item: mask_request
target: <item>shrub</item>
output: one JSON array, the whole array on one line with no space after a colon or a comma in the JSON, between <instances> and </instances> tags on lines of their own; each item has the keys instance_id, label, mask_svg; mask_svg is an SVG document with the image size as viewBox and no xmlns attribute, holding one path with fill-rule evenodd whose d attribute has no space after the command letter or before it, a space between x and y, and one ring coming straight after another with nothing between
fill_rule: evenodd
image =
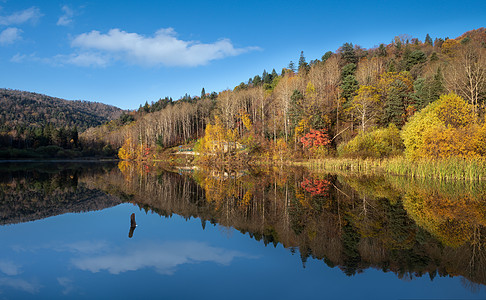
<instances>
[{"instance_id":1,"label":"shrub","mask_svg":"<svg viewBox=\"0 0 486 300\"><path fill-rule=\"evenodd\" d=\"M339 156L345 157L368 158L381 158L393 156L401 154L403 152L404 146L398 129L394 124L390 124L388 128L382 128L376 129L370 132L357 134L358 135L346 144L339 146L337 150Z\"/></svg>"},{"instance_id":2,"label":"shrub","mask_svg":"<svg viewBox=\"0 0 486 300\"><path fill-rule=\"evenodd\" d=\"M481 147L479 146L486 138L482 132L486 133L477 123L472 104L468 104L465 100L453 93L442 95L438 100L428 105L422 110L414 115L404 127L401 134L406 148L405 153L407 158L416 159L422 158L475 157L481 155L478 151Z\"/></svg>"}]
</instances>

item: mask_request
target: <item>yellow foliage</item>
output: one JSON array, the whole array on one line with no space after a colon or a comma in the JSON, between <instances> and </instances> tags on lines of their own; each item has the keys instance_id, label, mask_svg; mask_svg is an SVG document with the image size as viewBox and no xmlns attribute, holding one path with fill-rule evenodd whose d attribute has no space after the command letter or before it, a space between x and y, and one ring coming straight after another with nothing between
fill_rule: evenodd
<instances>
[{"instance_id":1,"label":"yellow foliage","mask_svg":"<svg viewBox=\"0 0 486 300\"><path fill-rule=\"evenodd\" d=\"M486 128L477 124L476 117L473 111L473 107L460 97L453 93L447 95L443 95L436 101L430 104L421 111L415 114L402 130L402 136L406 148L405 152L408 157L413 159L420 158L446 158L456 156L466 158L471 158L483 155L484 150L481 150L486 141Z\"/></svg>"},{"instance_id":2,"label":"yellow foliage","mask_svg":"<svg viewBox=\"0 0 486 300\"><path fill-rule=\"evenodd\" d=\"M392 87L394 82L399 81L403 82L406 86L409 92L413 92L413 81L414 81L410 73L406 71L402 71L404 72L387 72L382 74L378 83L378 91L382 94L386 94L388 89Z\"/></svg>"},{"instance_id":3,"label":"yellow foliage","mask_svg":"<svg viewBox=\"0 0 486 300\"><path fill-rule=\"evenodd\" d=\"M295 128L295 135L298 137L302 136L304 132L308 132L310 129L310 118L308 117L300 120L298 124Z\"/></svg>"},{"instance_id":4,"label":"yellow foliage","mask_svg":"<svg viewBox=\"0 0 486 300\"><path fill-rule=\"evenodd\" d=\"M126 138L123 145L119 150L118 155L119 158L123 160L132 160L137 159L137 147L135 143L133 142L131 138Z\"/></svg>"},{"instance_id":5,"label":"yellow foliage","mask_svg":"<svg viewBox=\"0 0 486 300\"><path fill-rule=\"evenodd\" d=\"M437 191L430 191L419 189L408 192L404 198L404 207L415 222L420 226L424 228L449 246L458 247L462 245L471 239L475 228L486 225L486 203L480 199L471 196L466 193L456 196L437 193Z\"/></svg>"},{"instance_id":6,"label":"yellow foliage","mask_svg":"<svg viewBox=\"0 0 486 300\"><path fill-rule=\"evenodd\" d=\"M311 103L315 101L317 97L317 94L316 89L314 85L310 80L307 84L305 92L305 96Z\"/></svg>"},{"instance_id":7,"label":"yellow foliage","mask_svg":"<svg viewBox=\"0 0 486 300\"><path fill-rule=\"evenodd\" d=\"M454 55L456 50L459 43L454 39L448 39L443 43L441 48L443 53L447 55L452 56Z\"/></svg>"},{"instance_id":8,"label":"yellow foliage","mask_svg":"<svg viewBox=\"0 0 486 300\"><path fill-rule=\"evenodd\" d=\"M241 114L241 119L246 129L251 132L252 130L252 122L250 118L248 113L244 112L242 113Z\"/></svg>"}]
</instances>

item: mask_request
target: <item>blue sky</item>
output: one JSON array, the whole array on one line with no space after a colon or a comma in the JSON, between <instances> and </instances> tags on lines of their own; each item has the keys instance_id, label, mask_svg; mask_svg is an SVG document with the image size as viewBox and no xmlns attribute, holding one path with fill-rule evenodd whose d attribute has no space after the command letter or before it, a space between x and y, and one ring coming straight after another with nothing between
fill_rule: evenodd
<instances>
[{"instance_id":1,"label":"blue sky","mask_svg":"<svg viewBox=\"0 0 486 300\"><path fill-rule=\"evenodd\" d=\"M255 75L274 68L278 71L287 66L290 60L297 61L302 50L307 60L319 58L327 51L334 51L346 41L367 48L383 43L388 43L397 35L406 34L423 40L427 32L433 37L455 37L469 30L486 26L486 1L319 1L139 1L40 1L0 0L0 87L31 91L68 99L78 99L101 102L127 109L136 109L141 104L169 96L176 99L186 94L199 95L203 86L207 92L231 88Z\"/></svg>"}]
</instances>

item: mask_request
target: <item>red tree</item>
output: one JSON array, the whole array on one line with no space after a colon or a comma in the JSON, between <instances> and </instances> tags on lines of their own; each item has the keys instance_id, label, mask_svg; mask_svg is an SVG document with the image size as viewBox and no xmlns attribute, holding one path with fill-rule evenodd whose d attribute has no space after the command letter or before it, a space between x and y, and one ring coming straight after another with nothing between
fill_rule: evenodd
<instances>
[{"instance_id":1,"label":"red tree","mask_svg":"<svg viewBox=\"0 0 486 300\"><path fill-rule=\"evenodd\" d=\"M317 148L321 146L327 146L331 141L329 137L329 136L324 129L322 130L318 130L310 129L310 132L305 135L305 136L301 138L301 141L306 148L310 148L314 147Z\"/></svg>"}]
</instances>

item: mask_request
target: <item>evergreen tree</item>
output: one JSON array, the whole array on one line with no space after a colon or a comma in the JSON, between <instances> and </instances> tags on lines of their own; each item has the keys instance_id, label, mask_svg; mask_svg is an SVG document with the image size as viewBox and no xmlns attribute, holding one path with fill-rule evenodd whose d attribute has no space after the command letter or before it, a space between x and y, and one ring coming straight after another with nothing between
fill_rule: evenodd
<instances>
[{"instance_id":1,"label":"evergreen tree","mask_svg":"<svg viewBox=\"0 0 486 300\"><path fill-rule=\"evenodd\" d=\"M272 81L271 75L265 70L264 69L262 76L263 83L270 84Z\"/></svg>"},{"instance_id":2,"label":"evergreen tree","mask_svg":"<svg viewBox=\"0 0 486 300\"><path fill-rule=\"evenodd\" d=\"M422 51L420 50L416 50L414 51L403 56L405 57L404 58L405 70L410 71L413 66L426 62L427 58L426 54Z\"/></svg>"},{"instance_id":3,"label":"evergreen tree","mask_svg":"<svg viewBox=\"0 0 486 300\"><path fill-rule=\"evenodd\" d=\"M301 72L306 72L307 67L307 63L303 53L303 51L301 51L301 52L298 64L298 71Z\"/></svg>"},{"instance_id":4,"label":"evergreen tree","mask_svg":"<svg viewBox=\"0 0 486 300\"><path fill-rule=\"evenodd\" d=\"M427 32L425 39L425 44L429 44L429 45L433 46L433 42L432 39L428 33Z\"/></svg>"},{"instance_id":5,"label":"evergreen tree","mask_svg":"<svg viewBox=\"0 0 486 300\"><path fill-rule=\"evenodd\" d=\"M204 99L206 98L206 94L204 86L201 91L201 97L199 98Z\"/></svg>"},{"instance_id":6,"label":"evergreen tree","mask_svg":"<svg viewBox=\"0 0 486 300\"><path fill-rule=\"evenodd\" d=\"M339 50L338 50L341 55L341 57L345 63L357 63L357 57L352 43L344 43L340 48Z\"/></svg>"},{"instance_id":7,"label":"evergreen tree","mask_svg":"<svg viewBox=\"0 0 486 300\"><path fill-rule=\"evenodd\" d=\"M295 69L295 65L293 61L290 61L289 66L288 64L288 69L292 71L293 72L297 71Z\"/></svg>"},{"instance_id":8,"label":"evergreen tree","mask_svg":"<svg viewBox=\"0 0 486 300\"><path fill-rule=\"evenodd\" d=\"M343 79L350 75L355 75L356 69L357 68L356 64L352 63L350 63L346 65L342 68L341 74L341 78Z\"/></svg>"},{"instance_id":9,"label":"evergreen tree","mask_svg":"<svg viewBox=\"0 0 486 300\"><path fill-rule=\"evenodd\" d=\"M347 75L342 81L341 87L342 91L342 96L348 101L353 97L356 91L359 87L359 83L354 75Z\"/></svg>"},{"instance_id":10,"label":"evergreen tree","mask_svg":"<svg viewBox=\"0 0 486 300\"><path fill-rule=\"evenodd\" d=\"M262 79L259 75L255 75L257 76L254 76L253 80L253 84L256 86L260 85L262 83Z\"/></svg>"},{"instance_id":11,"label":"evergreen tree","mask_svg":"<svg viewBox=\"0 0 486 300\"><path fill-rule=\"evenodd\" d=\"M380 44L379 48L378 49L378 56L381 57L386 57L387 55L387 51L385 46L383 45L385 44Z\"/></svg>"},{"instance_id":12,"label":"evergreen tree","mask_svg":"<svg viewBox=\"0 0 486 300\"><path fill-rule=\"evenodd\" d=\"M332 56L333 52L331 51L327 51L322 57L321 59L323 63L326 61Z\"/></svg>"},{"instance_id":13,"label":"evergreen tree","mask_svg":"<svg viewBox=\"0 0 486 300\"><path fill-rule=\"evenodd\" d=\"M382 125L393 123L399 128L403 126L405 118L405 103L404 99L408 97L408 94L404 92L407 89L402 81L397 81L388 89L388 93L385 102L382 121Z\"/></svg>"},{"instance_id":14,"label":"evergreen tree","mask_svg":"<svg viewBox=\"0 0 486 300\"><path fill-rule=\"evenodd\" d=\"M291 125L291 131L295 128L302 118L303 117L304 109L303 105L304 97L300 91L296 90L295 89L291 97L291 99L289 113L289 117Z\"/></svg>"},{"instance_id":15,"label":"evergreen tree","mask_svg":"<svg viewBox=\"0 0 486 300\"><path fill-rule=\"evenodd\" d=\"M271 74L272 80L273 81L276 77L277 79L278 75L275 69L273 69Z\"/></svg>"},{"instance_id":16,"label":"evergreen tree","mask_svg":"<svg viewBox=\"0 0 486 300\"><path fill-rule=\"evenodd\" d=\"M439 60L438 56L436 52L434 52L430 55L429 60L432 62Z\"/></svg>"},{"instance_id":17,"label":"evergreen tree","mask_svg":"<svg viewBox=\"0 0 486 300\"><path fill-rule=\"evenodd\" d=\"M436 74L433 76L425 78L418 78L414 83L414 93L411 98L415 101L417 109L421 109L425 107L430 103L436 100L445 92L445 88L443 82L442 70L438 67Z\"/></svg>"},{"instance_id":18,"label":"evergreen tree","mask_svg":"<svg viewBox=\"0 0 486 300\"><path fill-rule=\"evenodd\" d=\"M395 59L392 58L388 63L387 68L387 72L397 72L397 66L396 66L397 64L395 60Z\"/></svg>"},{"instance_id":19,"label":"evergreen tree","mask_svg":"<svg viewBox=\"0 0 486 300\"><path fill-rule=\"evenodd\" d=\"M148 113L150 111L150 107L147 101L146 101L143 107L143 112Z\"/></svg>"}]
</instances>

